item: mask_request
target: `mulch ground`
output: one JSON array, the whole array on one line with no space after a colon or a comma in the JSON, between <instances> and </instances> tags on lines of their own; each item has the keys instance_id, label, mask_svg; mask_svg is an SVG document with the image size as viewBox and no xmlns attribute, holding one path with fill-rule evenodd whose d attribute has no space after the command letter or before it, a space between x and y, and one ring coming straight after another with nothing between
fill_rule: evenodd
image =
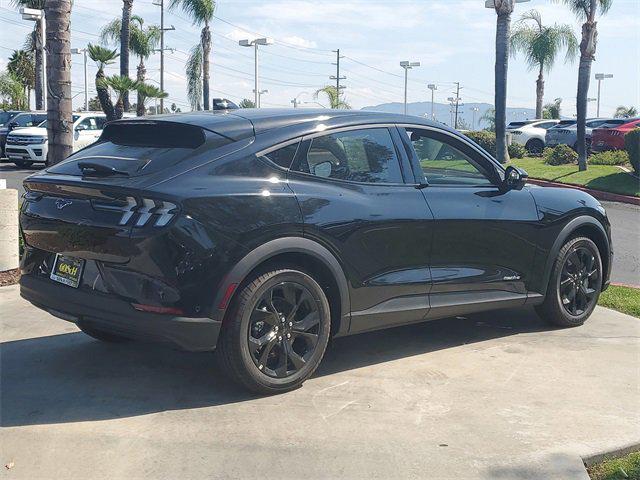
<instances>
[{"instance_id":1,"label":"mulch ground","mask_svg":"<svg viewBox=\"0 0 640 480\"><path fill-rule=\"evenodd\" d=\"M14 269L12 270L4 271L0 272L0 287L5 286L12 285L18 283L20 278L20 269Z\"/></svg>"}]
</instances>

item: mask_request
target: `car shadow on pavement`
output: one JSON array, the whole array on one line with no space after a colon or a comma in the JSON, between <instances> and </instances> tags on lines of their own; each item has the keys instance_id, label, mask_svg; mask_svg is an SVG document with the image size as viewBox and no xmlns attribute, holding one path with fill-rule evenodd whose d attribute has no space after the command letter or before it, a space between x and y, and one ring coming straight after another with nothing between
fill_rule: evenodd
<instances>
[{"instance_id":1,"label":"car shadow on pavement","mask_svg":"<svg viewBox=\"0 0 640 480\"><path fill-rule=\"evenodd\" d=\"M113 419L166 411L229 404L259 398L234 385L216 368L210 353L193 353L177 351L165 346L136 343L105 344L78 332L6 342L0 348L0 424L4 427ZM458 346L522 333L549 330L548 326L529 310L505 310L474 315L467 318L451 318L337 339L330 345L323 361L315 376L322 376Z\"/></svg>"}]
</instances>

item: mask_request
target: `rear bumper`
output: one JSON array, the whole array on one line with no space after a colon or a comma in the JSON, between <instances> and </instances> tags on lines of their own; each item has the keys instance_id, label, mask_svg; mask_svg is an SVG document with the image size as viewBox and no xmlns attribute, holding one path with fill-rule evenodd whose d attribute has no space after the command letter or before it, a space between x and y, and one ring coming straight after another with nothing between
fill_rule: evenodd
<instances>
[{"instance_id":1,"label":"rear bumper","mask_svg":"<svg viewBox=\"0 0 640 480\"><path fill-rule=\"evenodd\" d=\"M22 275L20 282L20 293L27 301L59 318L76 323L86 324L107 332L145 341L168 342L190 351L209 351L215 349L222 322L216 319L183 317L141 312L134 309L130 304L98 292L89 292L72 288L49 280L28 275Z\"/></svg>"}]
</instances>

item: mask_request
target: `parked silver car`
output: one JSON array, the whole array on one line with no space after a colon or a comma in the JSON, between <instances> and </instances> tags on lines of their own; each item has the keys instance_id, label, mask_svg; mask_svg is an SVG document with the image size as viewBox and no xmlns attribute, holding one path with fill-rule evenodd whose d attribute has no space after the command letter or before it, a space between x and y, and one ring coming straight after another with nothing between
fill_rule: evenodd
<instances>
[{"instance_id":1,"label":"parked silver car","mask_svg":"<svg viewBox=\"0 0 640 480\"><path fill-rule=\"evenodd\" d=\"M547 130L545 137L545 143L547 147L553 147L560 144L565 144L577 151L577 127L576 120L563 120L555 126ZM591 142L591 135L592 129L597 128L606 123L610 119L602 118L593 118L586 121L586 139L587 147L589 147Z\"/></svg>"}]
</instances>

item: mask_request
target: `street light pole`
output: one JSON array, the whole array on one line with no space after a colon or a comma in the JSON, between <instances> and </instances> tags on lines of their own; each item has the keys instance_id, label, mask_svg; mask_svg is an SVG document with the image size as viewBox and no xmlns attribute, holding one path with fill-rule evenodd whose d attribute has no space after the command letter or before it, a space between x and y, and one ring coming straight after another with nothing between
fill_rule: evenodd
<instances>
[{"instance_id":1,"label":"street light pole","mask_svg":"<svg viewBox=\"0 0 640 480\"><path fill-rule=\"evenodd\" d=\"M43 10L23 7L19 9L23 20L28 20L38 22L40 23L40 29L41 33L40 44L42 60L42 101L44 110L47 111L47 97L48 93L47 82L47 73L46 68L47 61L45 44L46 46L46 32L45 11Z\"/></svg>"},{"instance_id":2,"label":"street light pole","mask_svg":"<svg viewBox=\"0 0 640 480\"><path fill-rule=\"evenodd\" d=\"M597 113L596 115L599 119L600 115L600 108L601 88L601 81L607 78L613 78L613 74L610 74L596 73L594 78L598 81L597 96Z\"/></svg>"},{"instance_id":3,"label":"street light pole","mask_svg":"<svg viewBox=\"0 0 640 480\"><path fill-rule=\"evenodd\" d=\"M259 45L269 45L273 44L273 39L269 38L257 38L252 40L246 39L241 40L238 42L240 46L249 47L253 46L254 48L254 101L256 108L260 108L260 97L261 93L259 89L259 71L258 48Z\"/></svg>"},{"instance_id":4,"label":"street light pole","mask_svg":"<svg viewBox=\"0 0 640 480\"><path fill-rule=\"evenodd\" d=\"M83 54L84 72L84 108L85 112L89 110L88 105L89 104L88 97L88 87L87 64L87 48L74 48L70 50L72 54Z\"/></svg>"},{"instance_id":5,"label":"street light pole","mask_svg":"<svg viewBox=\"0 0 640 480\"><path fill-rule=\"evenodd\" d=\"M473 117L472 125L472 129L475 130L476 122L476 114L479 110L479 108L477 107L472 107Z\"/></svg>"},{"instance_id":6,"label":"street light pole","mask_svg":"<svg viewBox=\"0 0 640 480\"><path fill-rule=\"evenodd\" d=\"M420 62L401 61L400 66L405 69L404 76L404 114L407 115L407 100L408 78L408 70L414 67L420 67Z\"/></svg>"},{"instance_id":7,"label":"street light pole","mask_svg":"<svg viewBox=\"0 0 640 480\"><path fill-rule=\"evenodd\" d=\"M436 84L428 84L427 86L431 91L431 120L435 121L434 108L434 91L438 89Z\"/></svg>"}]
</instances>

